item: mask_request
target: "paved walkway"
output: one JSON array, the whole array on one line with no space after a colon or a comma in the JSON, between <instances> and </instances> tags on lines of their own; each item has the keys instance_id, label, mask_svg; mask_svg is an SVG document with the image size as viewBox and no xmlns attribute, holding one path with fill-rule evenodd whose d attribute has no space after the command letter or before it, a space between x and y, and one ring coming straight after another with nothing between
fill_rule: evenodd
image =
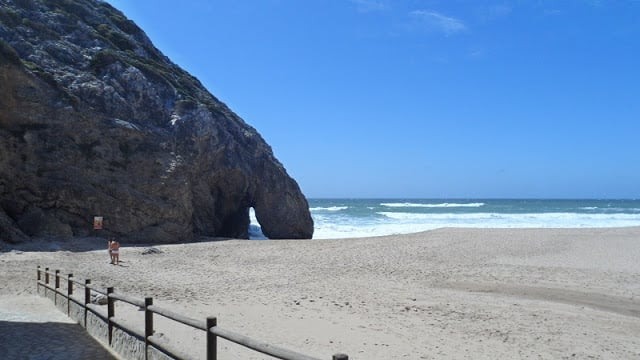
<instances>
[{"instance_id":1,"label":"paved walkway","mask_svg":"<svg viewBox=\"0 0 640 360\"><path fill-rule=\"evenodd\" d=\"M34 295L30 296L0 297L0 358L5 359L52 360L83 359L119 359L87 333L83 328L57 309L49 299Z\"/></svg>"}]
</instances>

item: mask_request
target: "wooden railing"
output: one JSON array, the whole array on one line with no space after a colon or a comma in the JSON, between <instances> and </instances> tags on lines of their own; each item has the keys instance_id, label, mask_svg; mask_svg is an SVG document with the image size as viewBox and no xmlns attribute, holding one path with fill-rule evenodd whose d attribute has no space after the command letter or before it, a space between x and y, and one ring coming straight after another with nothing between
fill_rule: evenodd
<instances>
[{"instance_id":1,"label":"wooden railing","mask_svg":"<svg viewBox=\"0 0 640 360\"><path fill-rule=\"evenodd\" d=\"M265 343L218 327L216 317L207 317L205 321L201 321L184 316L167 309L154 305L152 297L146 297L142 300L114 292L114 287L101 289L92 284L89 278L82 282L75 279L73 274L68 274L66 281L66 292L60 289L60 270L50 271L48 267L43 271L39 265L37 271L37 291L42 287L54 292L54 304L58 304L58 295L66 299L67 315L70 316L70 307L72 302L82 307L84 314L84 326L87 327L87 315L91 313L103 320L108 325L108 346L112 346L114 326L126 333L144 342L144 350L145 360L149 357L150 346L170 357L176 359L191 359L194 358L160 340L154 334L154 314L156 314L193 328L205 331L206 335L206 360L217 360L217 337L222 338L258 352L283 360L321 360L316 358ZM115 307L113 303L117 300L144 309L144 333L130 327L120 320L115 318ZM107 297L107 313L106 317L100 312L90 306L92 291ZM75 285L85 288L83 301L78 300L73 297ZM349 360L347 355L339 353L332 356L332 360ZM54 285L50 285L50 276L54 276Z\"/></svg>"}]
</instances>

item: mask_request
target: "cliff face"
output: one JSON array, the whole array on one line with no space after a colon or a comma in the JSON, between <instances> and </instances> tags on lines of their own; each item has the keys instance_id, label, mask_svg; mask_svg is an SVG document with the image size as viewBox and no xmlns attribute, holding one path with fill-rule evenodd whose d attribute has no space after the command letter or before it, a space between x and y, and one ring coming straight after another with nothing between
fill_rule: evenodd
<instances>
[{"instance_id":1,"label":"cliff face","mask_svg":"<svg viewBox=\"0 0 640 360\"><path fill-rule=\"evenodd\" d=\"M90 234L92 217L98 215L105 218L103 235L115 235L132 241L160 243L191 239L195 235L247 238L250 208L254 207L264 234L270 238L312 238L313 224L305 197L258 133L212 95L194 78L174 64L154 47L142 30L107 3L91 0L0 0L0 239L13 242L22 241L31 236L74 236Z\"/></svg>"}]
</instances>

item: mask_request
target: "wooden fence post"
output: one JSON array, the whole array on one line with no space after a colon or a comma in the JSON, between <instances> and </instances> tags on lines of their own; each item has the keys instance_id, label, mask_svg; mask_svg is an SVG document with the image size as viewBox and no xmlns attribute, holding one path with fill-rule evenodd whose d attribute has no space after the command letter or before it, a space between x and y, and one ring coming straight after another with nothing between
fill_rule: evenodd
<instances>
[{"instance_id":1,"label":"wooden fence post","mask_svg":"<svg viewBox=\"0 0 640 360\"><path fill-rule=\"evenodd\" d=\"M108 330L108 342L109 346L112 346L113 325L112 320L111 318L114 317L114 300L111 296L111 295L114 291L114 287L108 287L107 290L107 308Z\"/></svg>"},{"instance_id":2,"label":"wooden fence post","mask_svg":"<svg viewBox=\"0 0 640 360\"><path fill-rule=\"evenodd\" d=\"M41 268L39 264L37 267L37 293L39 294L40 283L41 279Z\"/></svg>"},{"instance_id":3,"label":"wooden fence post","mask_svg":"<svg viewBox=\"0 0 640 360\"><path fill-rule=\"evenodd\" d=\"M207 337L207 343L206 348L207 346L206 353L207 351L206 360L217 360L217 336L210 331L212 327L217 326L217 317L207 317L206 321Z\"/></svg>"},{"instance_id":4,"label":"wooden fence post","mask_svg":"<svg viewBox=\"0 0 640 360\"><path fill-rule=\"evenodd\" d=\"M87 327L87 323L88 305L91 301L90 296L90 291L89 285L91 284L91 280L89 279L85 279L84 292L85 290L84 309L84 324L85 330Z\"/></svg>"},{"instance_id":5,"label":"wooden fence post","mask_svg":"<svg viewBox=\"0 0 640 360\"><path fill-rule=\"evenodd\" d=\"M333 355L332 360L349 360L348 355L340 353Z\"/></svg>"},{"instance_id":6,"label":"wooden fence post","mask_svg":"<svg viewBox=\"0 0 640 360\"><path fill-rule=\"evenodd\" d=\"M57 269L55 271L55 276L54 289L55 287L54 296L54 304L57 305L57 296L60 285L60 271L61 270Z\"/></svg>"},{"instance_id":7,"label":"wooden fence post","mask_svg":"<svg viewBox=\"0 0 640 360\"><path fill-rule=\"evenodd\" d=\"M148 351L149 353L149 337L153 335L154 330L153 321L153 312L149 310L149 306L153 305L153 298L149 297L145 297L145 360L149 358Z\"/></svg>"},{"instance_id":8,"label":"wooden fence post","mask_svg":"<svg viewBox=\"0 0 640 360\"><path fill-rule=\"evenodd\" d=\"M49 285L49 267L45 268L45 284L48 285ZM48 292L48 288L46 287L44 287L44 296L46 297Z\"/></svg>"},{"instance_id":9,"label":"wooden fence post","mask_svg":"<svg viewBox=\"0 0 640 360\"><path fill-rule=\"evenodd\" d=\"M71 274L68 274L67 285L67 314L69 317L70 313L70 307L71 299L73 292L73 281L72 283L73 274L69 273Z\"/></svg>"}]
</instances>

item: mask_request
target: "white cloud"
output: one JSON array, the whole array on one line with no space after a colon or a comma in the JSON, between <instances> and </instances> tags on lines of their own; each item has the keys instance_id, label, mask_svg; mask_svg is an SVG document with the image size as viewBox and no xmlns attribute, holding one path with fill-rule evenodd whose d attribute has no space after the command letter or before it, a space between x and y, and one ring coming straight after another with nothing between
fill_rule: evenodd
<instances>
[{"instance_id":1,"label":"white cloud","mask_svg":"<svg viewBox=\"0 0 640 360\"><path fill-rule=\"evenodd\" d=\"M350 0L351 3L355 4L358 11L361 12L369 12L387 10L387 5L383 1L379 0Z\"/></svg>"},{"instance_id":2,"label":"white cloud","mask_svg":"<svg viewBox=\"0 0 640 360\"><path fill-rule=\"evenodd\" d=\"M417 19L422 23L431 28L449 35L460 32L466 31L467 29L466 25L461 20L451 17L449 17L434 11L424 10L416 10L409 13L411 16Z\"/></svg>"}]
</instances>

